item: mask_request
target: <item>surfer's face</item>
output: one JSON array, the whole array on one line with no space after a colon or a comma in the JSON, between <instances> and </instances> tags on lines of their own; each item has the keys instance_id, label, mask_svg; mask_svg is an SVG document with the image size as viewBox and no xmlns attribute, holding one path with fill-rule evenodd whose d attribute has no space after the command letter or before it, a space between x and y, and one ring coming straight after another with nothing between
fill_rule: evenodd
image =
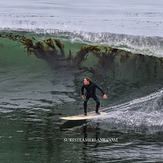
<instances>
[{"instance_id":1,"label":"surfer's face","mask_svg":"<svg viewBox=\"0 0 163 163\"><path fill-rule=\"evenodd\" d=\"M84 85L89 85L91 83L86 79L84 79L83 83L84 81Z\"/></svg>"}]
</instances>

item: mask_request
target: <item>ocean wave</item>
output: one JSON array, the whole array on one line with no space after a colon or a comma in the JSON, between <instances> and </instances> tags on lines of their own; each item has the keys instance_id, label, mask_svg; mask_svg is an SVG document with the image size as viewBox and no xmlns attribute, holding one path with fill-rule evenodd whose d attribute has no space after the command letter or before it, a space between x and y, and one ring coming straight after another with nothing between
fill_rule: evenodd
<instances>
[{"instance_id":1,"label":"ocean wave","mask_svg":"<svg viewBox=\"0 0 163 163\"><path fill-rule=\"evenodd\" d=\"M74 33L66 31L59 31L57 30L50 33L44 33L28 32L23 30L21 31L3 31L0 35L1 59L2 73L7 70L5 66L7 65L14 70L18 77L22 69L26 71L34 69L38 72L43 70L40 66L46 67L43 63L48 65L50 69L62 73L61 79L65 76L70 76L80 81L85 74L92 77L96 81L102 83L109 91L112 94L111 101L120 103L133 98L147 95L154 91L157 91L162 85L163 76L162 75L163 71L162 58L160 58L155 56L145 55L145 50L141 53L134 53L130 51L126 43L125 48L121 45L115 45L112 40L112 46L105 43L109 38L111 39L110 35L106 33L97 35L96 33ZM157 46L149 38L149 45ZM120 35L116 35L115 40L119 38ZM135 48L131 51L137 51L138 49ZM30 71L31 75L36 72ZM30 64L32 60L33 66ZM7 80L8 77L3 76ZM138 42L135 41L138 47ZM95 40L92 38L99 38ZM43 78L39 79L43 81ZM141 50L140 46L139 50Z\"/></svg>"}]
</instances>

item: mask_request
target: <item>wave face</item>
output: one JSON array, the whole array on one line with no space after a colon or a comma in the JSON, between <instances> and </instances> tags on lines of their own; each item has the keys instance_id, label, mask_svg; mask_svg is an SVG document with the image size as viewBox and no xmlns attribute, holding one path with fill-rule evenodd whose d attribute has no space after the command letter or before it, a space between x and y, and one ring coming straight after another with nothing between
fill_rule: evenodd
<instances>
[{"instance_id":1,"label":"wave face","mask_svg":"<svg viewBox=\"0 0 163 163\"><path fill-rule=\"evenodd\" d=\"M135 98L145 96L161 88L163 78L162 73L163 70L161 53L162 47L162 39L157 37L145 37L104 33L93 33L87 32L75 33L64 31L55 30L51 34L47 33L41 33L41 31L30 32L20 31L3 31L0 36L1 54L1 73L3 77L1 79L1 85L2 89L9 89L5 93L14 93L13 89L20 89L15 85L19 85L24 92L29 91L29 85L33 90L34 86L43 91L48 90L51 92L50 86L58 90L58 86L56 83L61 84L63 88L60 92L67 90L64 86L70 84L70 90L76 92L78 90L74 90L74 85L79 84L84 76L89 75L97 82L102 84L110 95L109 104L125 102ZM52 84L43 84L47 81L46 80ZM11 85L11 89L6 85ZM56 87L52 86L55 82ZM39 80L40 84L36 84ZM58 83L60 81L65 81L63 82ZM129 40L125 42L124 40Z\"/></svg>"}]
</instances>

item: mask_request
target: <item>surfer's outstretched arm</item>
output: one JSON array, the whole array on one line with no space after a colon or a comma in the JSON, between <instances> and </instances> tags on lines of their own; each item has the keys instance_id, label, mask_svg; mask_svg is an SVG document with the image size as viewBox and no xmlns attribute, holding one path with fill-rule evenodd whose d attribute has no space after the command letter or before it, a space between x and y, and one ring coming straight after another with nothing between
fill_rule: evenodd
<instances>
[{"instance_id":1,"label":"surfer's outstretched arm","mask_svg":"<svg viewBox=\"0 0 163 163\"><path fill-rule=\"evenodd\" d=\"M100 90L103 95L103 98L106 99L107 97L107 96L104 92L102 88L96 84L96 88Z\"/></svg>"}]
</instances>

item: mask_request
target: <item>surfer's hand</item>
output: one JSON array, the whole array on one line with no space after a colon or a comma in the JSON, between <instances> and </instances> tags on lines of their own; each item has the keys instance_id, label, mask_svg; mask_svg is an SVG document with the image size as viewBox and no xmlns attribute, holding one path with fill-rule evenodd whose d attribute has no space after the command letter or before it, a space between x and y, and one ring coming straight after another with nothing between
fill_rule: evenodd
<instances>
[{"instance_id":1,"label":"surfer's hand","mask_svg":"<svg viewBox=\"0 0 163 163\"><path fill-rule=\"evenodd\" d=\"M107 99L107 95L105 93L103 96L104 99Z\"/></svg>"},{"instance_id":2,"label":"surfer's hand","mask_svg":"<svg viewBox=\"0 0 163 163\"><path fill-rule=\"evenodd\" d=\"M84 100L84 95L82 95L82 99Z\"/></svg>"}]
</instances>

